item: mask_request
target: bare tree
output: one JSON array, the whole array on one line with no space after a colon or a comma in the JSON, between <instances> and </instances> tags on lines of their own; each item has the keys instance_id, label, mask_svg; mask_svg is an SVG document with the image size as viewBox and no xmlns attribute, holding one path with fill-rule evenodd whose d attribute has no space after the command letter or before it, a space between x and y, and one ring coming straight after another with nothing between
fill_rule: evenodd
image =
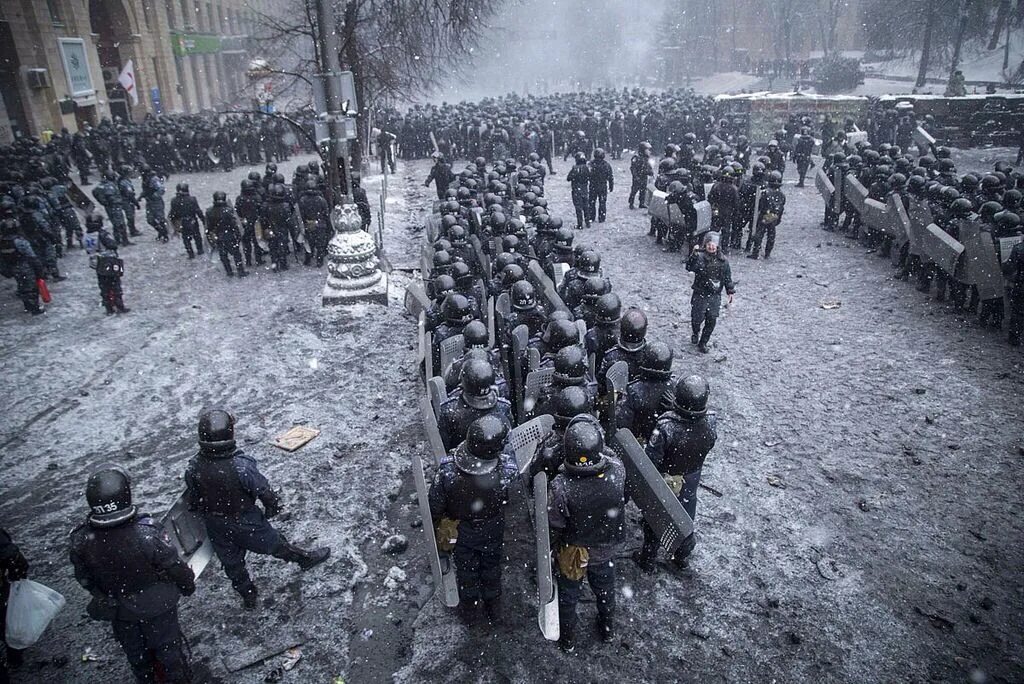
<instances>
[{"instance_id":1,"label":"bare tree","mask_svg":"<svg viewBox=\"0 0 1024 684\"><path fill-rule=\"evenodd\" d=\"M823 52L827 56L836 51L837 43L837 33L838 25L844 13L848 8L850 0L817 0L815 7L819 28Z\"/></svg>"}]
</instances>

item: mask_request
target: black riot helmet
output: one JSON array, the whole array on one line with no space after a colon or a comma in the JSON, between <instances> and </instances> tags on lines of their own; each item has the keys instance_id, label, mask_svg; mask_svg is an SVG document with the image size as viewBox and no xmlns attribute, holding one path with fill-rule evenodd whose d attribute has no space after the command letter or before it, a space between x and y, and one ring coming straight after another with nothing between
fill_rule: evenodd
<instances>
[{"instance_id":1,"label":"black riot helmet","mask_svg":"<svg viewBox=\"0 0 1024 684\"><path fill-rule=\"evenodd\" d=\"M579 329L574 322L563 320L555 320L548 323L543 334L543 341L548 350L553 352L561 349L567 346L579 343Z\"/></svg>"},{"instance_id":2,"label":"black riot helmet","mask_svg":"<svg viewBox=\"0 0 1024 684\"><path fill-rule=\"evenodd\" d=\"M252 171L248 173L247 179L255 183L259 183L261 181L261 177L258 171Z\"/></svg>"},{"instance_id":3,"label":"black riot helmet","mask_svg":"<svg viewBox=\"0 0 1024 684\"><path fill-rule=\"evenodd\" d=\"M620 329L619 346L626 351L637 351L644 346L648 323L647 315L641 310L636 308L630 308L624 313L620 322Z\"/></svg>"},{"instance_id":4,"label":"black riot helmet","mask_svg":"<svg viewBox=\"0 0 1024 684\"><path fill-rule=\"evenodd\" d=\"M660 342L652 342L646 346L641 357L640 366L640 376L645 379L654 380L663 380L670 378L673 359L673 351L667 344Z\"/></svg>"},{"instance_id":5,"label":"black riot helmet","mask_svg":"<svg viewBox=\"0 0 1024 684\"><path fill-rule=\"evenodd\" d=\"M443 305L443 313L445 321L449 324L456 325L463 325L472 320L472 307L467 297L461 294L455 293L451 293L445 299Z\"/></svg>"},{"instance_id":6,"label":"black riot helmet","mask_svg":"<svg viewBox=\"0 0 1024 684\"><path fill-rule=\"evenodd\" d=\"M213 194L213 204L216 206L223 206L227 205L227 196L225 192L221 191L215 191Z\"/></svg>"},{"instance_id":7,"label":"black riot helmet","mask_svg":"<svg viewBox=\"0 0 1024 684\"><path fill-rule=\"evenodd\" d=\"M85 222L86 232L98 232L103 226L103 215L96 211L91 211L86 216Z\"/></svg>"},{"instance_id":8,"label":"black riot helmet","mask_svg":"<svg viewBox=\"0 0 1024 684\"><path fill-rule=\"evenodd\" d=\"M488 414L473 421L467 430L465 444L465 449L461 450L457 457L456 462L458 469L468 474L475 475L483 474L493 470L504 447L508 434L508 429L505 423L493 414Z\"/></svg>"},{"instance_id":9,"label":"black riot helmet","mask_svg":"<svg viewBox=\"0 0 1024 684\"><path fill-rule=\"evenodd\" d=\"M502 289L509 289L516 283L523 280L525 277L525 273L520 265L512 263L505 267L500 273Z\"/></svg>"},{"instance_id":10,"label":"black riot helmet","mask_svg":"<svg viewBox=\"0 0 1024 684\"><path fill-rule=\"evenodd\" d=\"M621 301L618 295L614 293L608 293L599 297L594 305L594 309L597 323L602 324L611 324L618 323L621 318Z\"/></svg>"},{"instance_id":11,"label":"black riot helmet","mask_svg":"<svg viewBox=\"0 0 1024 684\"><path fill-rule=\"evenodd\" d=\"M437 301L443 302L445 298L455 290L456 283L454 278L450 275L446 274L442 274L434 277L432 281L432 287L433 299Z\"/></svg>"},{"instance_id":12,"label":"black riot helmet","mask_svg":"<svg viewBox=\"0 0 1024 684\"><path fill-rule=\"evenodd\" d=\"M595 305L598 298L608 293L609 289L609 283L605 278L598 276L590 276L585 281L582 290L582 298L583 302L589 305Z\"/></svg>"},{"instance_id":13,"label":"black riot helmet","mask_svg":"<svg viewBox=\"0 0 1024 684\"><path fill-rule=\"evenodd\" d=\"M464 286L472 284L473 280L473 274L469 265L462 261L457 261L452 264L450 274L455 280L457 284Z\"/></svg>"},{"instance_id":14,"label":"black riot helmet","mask_svg":"<svg viewBox=\"0 0 1024 684\"><path fill-rule=\"evenodd\" d=\"M454 225L449 228L448 233L448 237L454 246L455 245L460 246L466 244L467 240L466 230L462 226Z\"/></svg>"},{"instance_id":15,"label":"black riot helmet","mask_svg":"<svg viewBox=\"0 0 1024 684\"><path fill-rule=\"evenodd\" d=\"M707 402L710 394L709 384L704 378L698 375L692 375L679 380L675 386L673 395L674 409L683 415L703 415L706 411Z\"/></svg>"},{"instance_id":16,"label":"black riot helmet","mask_svg":"<svg viewBox=\"0 0 1024 684\"><path fill-rule=\"evenodd\" d=\"M88 521L93 527L114 527L133 519L138 509L133 505L129 478L120 468L108 468L96 472L89 477L85 493L90 510Z\"/></svg>"},{"instance_id":17,"label":"black riot helmet","mask_svg":"<svg viewBox=\"0 0 1024 684\"><path fill-rule=\"evenodd\" d=\"M433 257L432 270L437 273L446 273L450 271L452 262L451 256L445 249L440 251L435 251Z\"/></svg>"},{"instance_id":18,"label":"black riot helmet","mask_svg":"<svg viewBox=\"0 0 1024 684\"><path fill-rule=\"evenodd\" d=\"M768 177L768 186L771 188L778 188L782 186L783 178L781 173L777 171L772 171Z\"/></svg>"},{"instance_id":19,"label":"black riot helmet","mask_svg":"<svg viewBox=\"0 0 1024 684\"><path fill-rule=\"evenodd\" d=\"M606 154L605 150L601 148L596 148L594 151L594 159L598 160L602 160L605 158Z\"/></svg>"},{"instance_id":20,"label":"black riot helmet","mask_svg":"<svg viewBox=\"0 0 1024 684\"><path fill-rule=\"evenodd\" d=\"M286 190L284 185L279 183L275 183L270 185L269 189L269 193L271 198L277 200L281 200L286 198Z\"/></svg>"},{"instance_id":21,"label":"black riot helmet","mask_svg":"<svg viewBox=\"0 0 1024 684\"><path fill-rule=\"evenodd\" d=\"M489 335L487 327L482 321L477 320L473 320L463 328L464 345L468 349L478 347L487 348L489 345Z\"/></svg>"},{"instance_id":22,"label":"black riot helmet","mask_svg":"<svg viewBox=\"0 0 1024 684\"><path fill-rule=\"evenodd\" d=\"M552 402L556 423L565 426L576 416L589 413L592 409L591 397L583 387L572 385L563 388L556 394Z\"/></svg>"},{"instance_id":23,"label":"black riot helmet","mask_svg":"<svg viewBox=\"0 0 1024 684\"><path fill-rule=\"evenodd\" d=\"M563 456L565 465L569 471L591 470L601 463L604 446L604 439L600 425L590 416L578 416L569 423L563 439Z\"/></svg>"},{"instance_id":24,"label":"black riot helmet","mask_svg":"<svg viewBox=\"0 0 1024 684\"><path fill-rule=\"evenodd\" d=\"M999 178L993 174L986 174L981 180L981 187L985 190L993 191L998 189L1001 185Z\"/></svg>"},{"instance_id":25,"label":"black riot helmet","mask_svg":"<svg viewBox=\"0 0 1024 684\"><path fill-rule=\"evenodd\" d=\"M462 391L462 397L466 404L476 409L488 409L494 406L496 396L493 388L495 380L494 370L491 364L483 359L471 358L463 364L460 377L460 387Z\"/></svg>"},{"instance_id":26,"label":"black riot helmet","mask_svg":"<svg viewBox=\"0 0 1024 684\"><path fill-rule=\"evenodd\" d=\"M993 218L1004 209L1000 203L993 201L989 201L981 205L979 213L982 221L988 222L992 222Z\"/></svg>"},{"instance_id":27,"label":"black riot helmet","mask_svg":"<svg viewBox=\"0 0 1024 684\"><path fill-rule=\"evenodd\" d=\"M950 213L952 217L959 218L966 218L973 212L973 203L969 200L965 198L959 198L954 200L950 206Z\"/></svg>"},{"instance_id":28,"label":"black riot helmet","mask_svg":"<svg viewBox=\"0 0 1024 684\"><path fill-rule=\"evenodd\" d=\"M576 268L584 275L591 274L596 274L600 272L601 259L599 254L595 251L591 250L585 250L576 258L575 263Z\"/></svg>"},{"instance_id":29,"label":"black riot helmet","mask_svg":"<svg viewBox=\"0 0 1024 684\"><path fill-rule=\"evenodd\" d=\"M554 363L554 379L563 384L583 384L588 367L588 360L586 354L578 344L562 347L555 356Z\"/></svg>"},{"instance_id":30,"label":"black riot helmet","mask_svg":"<svg viewBox=\"0 0 1024 684\"><path fill-rule=\"evenodd\" d=\"M177 184L176 189L177 194L182 195L189 195L189 184L181 182Z\"/></svg>"},{"instance_id":31,"label":"black riot helmet","mask_svg":"<svg viewBox=\"0 0 1024 684\"><path fill-rule=\"evenodd\" d=\"M1021 219L1016 213L1004 210L998 213L995 218L1001 230L1008 232L1012 232L1017 230L1021 223Z\"/></svg>"},{"instance_id":32,"label":"black riot helmet","mask_svg":"<svg viewBox=\"0 0 1024 684\"><path fill-rule=\"evenodd\" d=\"M516 310L530 310L535 308L537 302L534 288L532 284L526 280L522 280L517 282L512 286L510 296L512 308Z\"/></svg>"},{"instance_id":33,"label":"black riot helmet","mask_svg":"<svg viewBox=\"0 0 1024 684\"><path fill-rule=\"evenodd\" d=\"M254 190L254 184L252 180L246 178L241 181L241 189L242 193L248 193Z\"/></svg>"},{"instance_id":34,"label":"black riot helmet","mask_svg":"<svg viewBox=\"0 0 1024 684\"><path fill-rule=\"evenodd\" d=\"M198 438L201 449L212 451L224 451L235 448L234 427L234 417L229 413L221 409L207 409L200 414L198 425Z\"/></svg>"},{"instance_id":35,"label":"black riot helmet","mask_svg":"<svg viewBox=\"0 0 1024 684\"><path fill-rule=\"evenodd\" d=\"M270 175L276 174L277 170L277 165L274 163L267 163L265 167L265 172Z\"/></svg>"}]
</instances>

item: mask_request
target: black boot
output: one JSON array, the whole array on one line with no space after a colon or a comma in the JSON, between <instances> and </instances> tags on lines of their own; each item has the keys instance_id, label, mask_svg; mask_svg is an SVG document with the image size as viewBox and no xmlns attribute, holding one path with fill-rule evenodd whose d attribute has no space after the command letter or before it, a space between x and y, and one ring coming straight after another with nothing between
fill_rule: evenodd
<instances>
[{"instance_id":1,"label":"black boot","mask_svg":"<svg viewBox=\"0 0 1024 684\"><path fill-rule=\"evenodd\" d=\"M653 572L655 568L657 550L656 546L652 548L644 545L641 549L633 553L632 558L643 572L648 573Z\"/></svg>"},{"instance_id":2,"label":"black boot","mask_svg":"<svg viewBox=\"0 0 1024 684\"><path fill-rule=\"evenodd\" d=\"M325 561L330 555L330 549L326 547L317 548L311 551L300 549L289 543L288 542L282 552L273 555L286 561L297 563L303 571L308 570Z\"/></svg>"},{"instance_id":3,"label":"black boot","mask_svg":"<svg viewBox=\"0 0 1024 684\"><path fill-rule=\"evenodd\" d=\"M258 591L254 585L251 585L239 592L242 598L244 610L255 610L258 606Z\"/></svg>"},{"instance_id":4,"label":"black boot","mask_svg":"<svg viewBox=\"0 0 1024 684\"><path fill-rule=\"evenodd\" d=\"M596 623L596 627L598 636L602 642L610 642L614 637L614 622L612 616L603 616L599 614Z\"/></svg>"},{"instance_id":5,"label":"black boot","mask_svg":"<svg viewBox=\"0 0 1024 684\"><path fill-rule=\"evenodd\" d=\"M560 636L558 642L559 647L562 652L569 654L575 652L575 627L568 627L563 625L560 630Z\"/></svg>"}]
</instances>

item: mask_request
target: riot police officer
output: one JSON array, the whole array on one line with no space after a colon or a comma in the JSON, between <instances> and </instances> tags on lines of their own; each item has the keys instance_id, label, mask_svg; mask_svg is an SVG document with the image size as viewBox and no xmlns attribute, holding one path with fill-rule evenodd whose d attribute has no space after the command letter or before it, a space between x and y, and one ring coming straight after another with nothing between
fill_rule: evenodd
<instances>
[{"instance_id":1,"label":"riot police officer","mask_svg":"<svg viewBox=\"0 0 1024 684\"><path fill-rule=\"evenodd\" d=\"M692 330L691 343L698 345L699 352L708 353L708 344L720 313L722 289L726 291L729 303L732 303L735 290L729 262L718 249L720 236L716 233L710 232L705 236L703 248L697 245L687 261L686 269L694 273L691 301L691 324Z\"/></svg>"},{"instance_id":2,"label":"riot police officer","mask_svg":"<svg viewBox=\"0 0 1024 684\"><path fill-rule=\"evenodd\" d=\"M136 229L135 216L135 212L140 208L140 204L136 194L135 188L131 178L132 168L126 165L121 167L119 176L117 182L117 186L122 198L122 205L127 223L129 237L137 237L142 234Z\"/></svg>"},{"instance_id":3,"label":"riot police officer","mask_svg":"<svg viewBox=\"0 0 1024 684\"><path fill-rule=\"evenodd\" d=\"M768 178L768 190L764 192L758 205L758 210L756 218L757 226L750 252L746 257L758 260L762 239L767 233L767 240L765 244L765 259L769 258L774 247L777 228L781 222L785 210L786 198L781 190L782 182L782 175L777 171L772 171Z\"/></svg>"},{"instance_id":4,"label":"riot police officer","mask_svg":"<svg viewBox=\"0 0 1024 684\"><path fill-rule=\"evenodd\" d=\"M622 308L619 296L614 293L608 293L598 298L594 306L595 324L586 332L585 341L587 354L594 356L594 369L602 367L604 355L618 344Z\"/></svg>"},{"instance_id":5,"label":"riot police officer","mask_svg":"<svg viewBox=\"0 0 1024 684\"><path fill-rule=\"evenodd\" d=\"M158 240L167 243L169 239L165 212L164 191L164 183L160 176L153 171L147 164L142 166L142 196L146 201L146 222L157 231Z\"/></svg>"},{"instance_id":6,"label":"riot police officer","mask_svg":"<svg viewBox=\"0 0 1024 684\"><path fill-rule=\"evenodd\" d=\"M650 143L642 142L630 162L631 186L628 198L629 209L634 209L634 200L639 194L639 207L642 209L646 208L646 193L648 178L654 175L650 165L650 160L651 147Z\"/></svg>"},{"instance_id":7,"label":"riot police officer","mask_svg":"<svg viewBox=\"0 0 1024 684\"><path fill-rule=\"evenodd\" d=\"M671 409L659 416L646 448L647 454L679 499L690 518L695 519L698 488L704 462L717 440L717 422L715 414L706 411L710 390L707 380L697 375L692 375L679 380L674 387ZM643 526L644 545L634 558L645 572L653 569L659 543L653 531L645 522ZM686 560L697 543L693 534L685 539L671 560L679 567L686 567Z\"/></svg>"},{"instance_id":8,"label":"riot police officer","mask_svg":"<svg viewBox=\"0 0 1024 684\"><path fill-rule=\"evenodd\" d=\"M113 171L103 171L103 179L93 190L93 195L97 202L103 206L111 223L115 239L119 245L132 245L128 238L123 196L116 182L117 178Z\"/></svg>"},{"instance_id":9,"label":"riot police officer","mask_svg":"<svg viewBox=\"0 0 1024 684\"><path fill-rule=\"evenodd\" d=\"M168 217L172 224L180 231L184 245L190 259L194 259L196 252L200 255L204 255L203 239L199 228L200 224L205 224L205 218L196 198L190 195L189 185L185 183L178 183L176 190L176 195L171 202L171 207Z\"/></svg>"},{"instance_id":10,"label":"riot police officer","mask_svg":"<svg viewBox=\"0 0 1024 684\"><path fill-rule=\"evenodd\" d=\"M504 528L504 507L508 500L509 490L518 472L514 458L504 450L509 426L496 415L484 415L472 421L460 439L461 444L452 451L451 458L440 463L429 491L429 500L432 520L442 550L453 551L460 599L460 610L467 621L472 621L481 601L490 622L499 622L501 609L501 562Z\"/></svg>"},{"instance_id":11,"label":"riot police officer","mask_svg":"<svg viewBox=\"0 0 1024 684\"><path fill-rule=\"evenodd\" d=\"M646 314L638 308L629 308L622 316L620 322L620 330L617 345L605 354L600 365L597 370L597 378L602 396L607 394L609 389L606 384L607 371L618 361L625 361L629 368L629 377L635 377L638 373L643 352L647 343L646 334L648 327L648 320Z\"/></svg>"},{"instance_id":12,"label":"riot police officer","mask_svg":"<svg viewBox=\"0 0 1024 684\"><path fill-rule=\"evenodd\" d=\"M235 212L242 223L241 245L247 267L252 266L254 254L256 265L262 265L264 253L258 242L256 231L256 224L260 217L260 209L262 202L258 189L258 184L248 177L241 182L241 192L234 202Z\"/></svg>"},{"instance_id":13,"label":"riot police officer","mask_svg":"<svg viewBox=\"0 0 1024 684\"><path fill-rule=\"evenodd\" d=\"M645 347L642 354L637 378L630 378L630 382L624 394L615 406L615 424L617 429L628 428L641 444L646 443L654 429L656 420L661 413L664 405L664 398L672 383L673 351L663 342L652 342Z\"/></svg>"},{"instance_id":14,"label":"riot police officer","mask_svg":"<svg viewBox=\"0 0 1024 684\"><path fill-rule=\"evenodd\" d=\"M330 221L330 209L328 203L318 186L316 179L309 179L298 201L300 215L305 225L305 232L307 244L310 249L307 253L307 265L314 257L318 268L323 266L332 232Z\"/></svg>"},{"instance_id":15,"label":"riot police officer","mask_svg":"<svg viewBox=\"0 0 1024 684\"><path fill-rule=\"evenodd\" d=\"M625 505L625 469L621 462L605 449L603 434L600 425L591 416L577 416L566 428L563 444L563 470L552 480L549 507L551 547L557 558L559 599L560 648L571 653L575 647L576 625L576 607L580 597L583 578L587 579L597 599L597 628L599 636L605 642L614 637L615 589L615 573L614 560L624 537Z\"/></svg>"},{"instance_id":16,"label":"riot police officer","mask_svg":"<svg viewBox=\"0 0 1024 684\"><path fill-rule=\"evenodd\" d=\"M326 561L331 549L324 547L306 551L292 544L268 521L280 513L282 505L279 497L259 469L255 460L235 445L234 417L221 409L207 409L200 414L198 426L199 451L190 461L185 473L186 490L185 498L190 508L202 515L212 545L232 586L241 596L246 610L257 607L258 592L247 571L245 557L247 552L270 555L297 564L304 572ZM256 504L257 500L263 505L261 510Z\"/></svg>"},{"instance_id":17,"label":"riot police officer","mask_svg":"<svg viewBox=\"0 0 1024 684\"><path fill-rule=\"evenodd\" d=\"M599 223L604 223L606 219L607 206L607 197L614 189L614 177L612 167L605 158L606 154L604 149L598 148L594 150L594 157L589 166L589 202L588 213L591 221L595 221Z\"/></svg>"},{"instance_id":18,"label":"riot police officer","mask_svg":"<svg viewBox=\"0 0 1024 684\"><path fill-rule=\"evenodd\" d=\"M490 363L481 359L472 358L463 363L460 379L460 390L456 392L442 404L438 410L437 420L441 438L446 450L450 451L465 438L467 429L470 423L484 415L495 415L510 429L513 424L512 407L509 401L499 396L495 384L496 380L494 370Z\"/></svg>"},{"instance_id":19,"label":"riot police officer","mask_svg":"<svg viewBox=\"0 0 1024 684\"><path fill-rule=\"evenodd\" d=\"M177 613L179 598L195 592L194 573L180 557L159 523L133 506L129 479L120 469L111 468L96 472L89 478L85 492L90 511L86 522L75 529L70 535L70 556L76 580L93 596L86 613L95 620L111 622L114 637L123 649L137 682L156 682L156 664L161 666L166 682L190 682L190 673Z\"/></svg>"},{"instance_id":20,"label":"riot police officer","mask_svg":"<svg viewBox=\"0 0 1024 684\"><path fill-rule=\"evenodd\" d=\"M568 174L566 180L571 184L571 195L576 217L576 229L589 228L591 223L589 191L590 183L590 173L586 153L578 152L575 156L575 164Z\"/></svg>"},{"instance_id":21,"label":"riot police officer","mask_svg":"<svg viewBox=\"0 0 1024 684\"><path fill-rule=\"evenodd\" d=\"M271 262L275 271L283 271L289 269L288 258L288 243L294 218L293 206L288 202L284 185L274 183L270 186L269 195L269 201L262 206L259 220L269 243L269 249Z\"/></svg>"},{"instance_id":22,"label":"riot police officer","mask_svg":"<svg viewBox=\"0 0 1024 684\"><path fill-rule=\"evenodd\" d=\"M233 257L237 271L239 277L246 277L249 273L244 268L242 255L239 247L241 236L238 218L234 211L228 203L226 193L222 191L216 191L213 195L213 206L207 211L205 221L208 231L215 237L221 262L228 276L235 276L229 259Z\"/></svg>"}]
</instances>

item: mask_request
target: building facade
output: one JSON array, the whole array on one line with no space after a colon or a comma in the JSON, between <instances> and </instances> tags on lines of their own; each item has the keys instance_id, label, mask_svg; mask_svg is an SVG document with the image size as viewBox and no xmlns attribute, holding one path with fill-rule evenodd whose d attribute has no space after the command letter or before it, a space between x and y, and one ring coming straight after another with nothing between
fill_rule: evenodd
<instances>
[{"instance_id":1,"label":"building facade","mask_svg":"<svg viewBox=\"0 0 1024 684\"><path fill-rule=\"evenodd\" d=\"M139 120L149 113L195 113L236 101L243 90L249 57L247 49L260 13L277 0L1 0L0 5L0 143L8 143L18 135L39 135L64 128L74 132L86 123L96 124L104 117ZM129 61L133 64L138 101L135 105L118 82L118 76Z\"/></svg>"}]
</instances>

